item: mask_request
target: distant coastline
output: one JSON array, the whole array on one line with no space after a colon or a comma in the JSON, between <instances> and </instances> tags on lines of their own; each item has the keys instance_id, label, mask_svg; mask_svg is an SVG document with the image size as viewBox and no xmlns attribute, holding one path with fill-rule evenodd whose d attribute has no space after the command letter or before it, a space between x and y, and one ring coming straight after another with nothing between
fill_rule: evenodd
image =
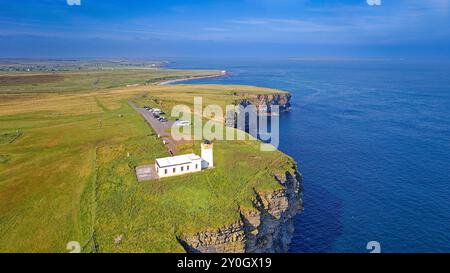
<instances>
[{"instance_id":1,"label":"distant coastline","mask_svg":"<svg viewBox=\"0 0 450 273\"><path fill-rule=\"evenodd\" d=\"M217 74L208 75L204 76L195 76L182 78L171 80L164 81L156 83L156 85L166 85L175 83L180 82L188 81L192 80L203 79L214 78L226 76L228 75L228 72L224 70Z\"/></svg>"}]
</instances>

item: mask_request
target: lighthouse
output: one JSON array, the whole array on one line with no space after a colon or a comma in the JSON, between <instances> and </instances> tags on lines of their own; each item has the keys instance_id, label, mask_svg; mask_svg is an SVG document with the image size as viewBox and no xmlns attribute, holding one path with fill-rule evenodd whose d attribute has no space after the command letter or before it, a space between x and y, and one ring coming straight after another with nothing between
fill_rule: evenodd
<instances>
[{"instance_id":1,"label":"lighthouse","mask_svg":"<svg viewBox=\"0 0 450 273\"><path fill-rule=\"evenodd\" d=\"M205 140L204 143L201 144L201 152L202 164L202 168L210 168L214 167L213 158L213 145L209 140Z\"/></svg>"}]
</instances>

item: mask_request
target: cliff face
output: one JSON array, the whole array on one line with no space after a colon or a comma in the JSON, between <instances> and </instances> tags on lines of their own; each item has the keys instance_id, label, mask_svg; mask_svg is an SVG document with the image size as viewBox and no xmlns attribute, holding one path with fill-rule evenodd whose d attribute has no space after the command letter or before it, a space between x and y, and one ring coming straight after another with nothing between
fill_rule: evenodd
<instances>
[{"instance_id":1,"label":"cliff face","mask_svg":"<svg viewBox=\"0 0 450 273\"><path fill-rule=\"evenodd\" d=\"M193 235L184 236L180 241L188 252L248 253L272 253L287 252L294 230L293 217L303 209L302 203L301 176L297 173L286 173L285 178L281 179L276 178L281 185L283 185L283 189L277 190L271 192L261 193L256 192L256 198L253 203L254 210L248 211L241 211L241 219L217 230L201 232Z\"/></svg>"},{"instance_id":2,"label":"cliff face","mask_svg":"<svg viewBox=\"0 0 450 273\"><path fill-rule=\"evenodd\" d=\"M264 94L255 94L251 93L235 92L234 95L236 98L234 104L235 105L241 106L245 107L249 105L255 105L259 111L255 114L260 115L272 115L272 106L276 105L279 106L279 112L287 112L291 110L291 103L290 105L291 95L288 93ZM230 127L238 128L247 132L248 132L249 124L251 121L244 117L245 124L238 124L238 116L240 115L239 111L237 112L230 111L226 113L225 118L225 126Z\"/></svg>"},{"instance_id":3,"label":"cliff face","mask_svg":"<svg viewBox=\"0 0 450 273\"><path fill-rule=\"evenodd\" d=\"M289 111L291 106L290 101L291 95L287 93L277 94L261 94L241 93L237 92L233 94L238 97L242 97L244 99L238 99L241 105L253 104L259 107L267 107L270 111L271 105L279 105L281 111Z\"/></svg>"}]
</instances>

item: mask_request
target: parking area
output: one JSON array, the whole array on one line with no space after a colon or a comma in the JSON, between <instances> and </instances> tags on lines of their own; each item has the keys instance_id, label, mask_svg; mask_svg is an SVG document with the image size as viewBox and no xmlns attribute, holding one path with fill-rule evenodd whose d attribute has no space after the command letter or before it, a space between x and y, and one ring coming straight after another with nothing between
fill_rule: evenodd
<instances>
[{"instance_id":1,"label":"parking area","mask_svg":"<svg viewBox=\"0 0 450 273\"><path fill-rule=\"evenodd\" d=\"M176 145L169 132L168 132L174 123L174 121L168 120L164 122L158 120L154 117L153 113L147 110L148 109L141 108L136 105L131 100L127 103L137 111L140 112L147 122L161 138L161 141L164 141L168 149L170 155L176 155L177 153L176 149Z\"/></svg>"},{"instance_id":2,"label":"parking area","mask_svg":"<svg viewBox=\"0 0 450 273\"><path fill-rule=\"evenodd\" d=\"M163 122L158 120L154 115L153 113L143 108L138 108L138 110L150 124L152 127L156 132L158 134L162 137L167 137L171 135L167 132L167 130L171 128L173 124L173 121L167 121Z\"/></svg>"}]
</instances>

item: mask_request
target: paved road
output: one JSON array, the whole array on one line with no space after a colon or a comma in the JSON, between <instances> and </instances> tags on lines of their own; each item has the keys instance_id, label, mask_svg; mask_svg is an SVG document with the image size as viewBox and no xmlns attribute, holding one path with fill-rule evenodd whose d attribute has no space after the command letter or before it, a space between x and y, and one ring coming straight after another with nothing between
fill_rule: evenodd
<instances>
[{"instance_id":1,"label":"paved road","mask_svg":"<svg viewBox=\"0 0 450 273\"><path fill-rule=\"evenodd\" d=\"M160 136L162 140L165 140L170 155L176 155L176 145L174 141L171 137L170 133L166 131L171 128L174 122L173 121L163 122L158 121L157 119L153 117L153 113L150 112L145 109L141 108L140 108L131 101L135 99L136 98L134 98L130 100L129 99L128 104L141 114L145 119L150 126L154 129L156 133Z\"/></svg>"}]
</instances>

